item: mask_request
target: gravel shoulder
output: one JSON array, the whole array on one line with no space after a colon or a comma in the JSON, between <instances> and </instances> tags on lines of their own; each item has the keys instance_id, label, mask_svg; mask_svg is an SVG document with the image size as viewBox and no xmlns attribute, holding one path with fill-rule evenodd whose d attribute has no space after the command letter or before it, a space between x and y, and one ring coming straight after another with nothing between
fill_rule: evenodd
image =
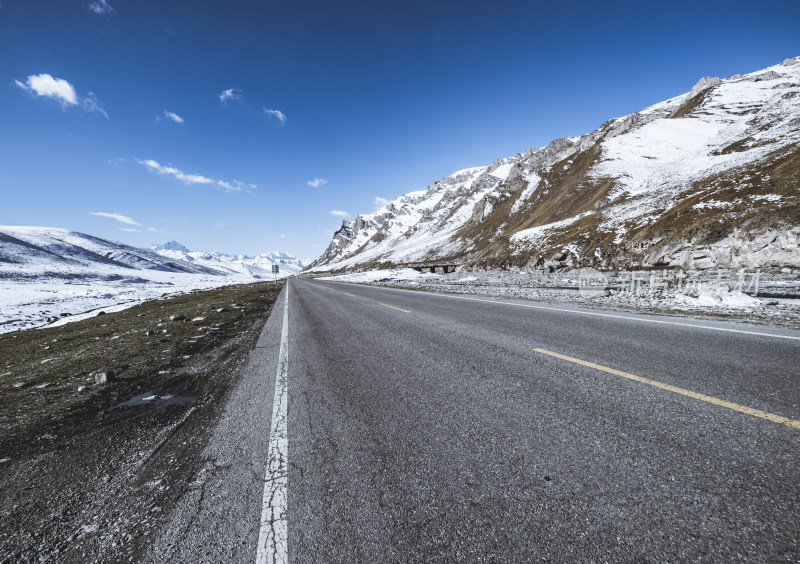
<instances>
[{"instance_id":1,"label":"gravel shoulder","mask_svg":"<svg viewBox=\"0 0 800 564\"><path fill-rule=\"evenodd\" d=\"M412 279L390 276L375 281L363 282L346 275L335 277L337 281L348 282L413 290L528 300L551 304L566 304L606 311L624 311L712 320L723 320L796 329L800 328L800 282L797 275L762 275L760 292L755 294L758 298L752 306L729 306L723 303L712 305L699 304L698 300L674 291L663 291L650 289L647 282L627 291L610 290L604 294L592 296L582 295L578 288L578 273L540 274L519 273L504 271L464 272L426 276ZM713 287L717 279L709 274L698 282L706 287Z\"/></svg>"}]
</instances>

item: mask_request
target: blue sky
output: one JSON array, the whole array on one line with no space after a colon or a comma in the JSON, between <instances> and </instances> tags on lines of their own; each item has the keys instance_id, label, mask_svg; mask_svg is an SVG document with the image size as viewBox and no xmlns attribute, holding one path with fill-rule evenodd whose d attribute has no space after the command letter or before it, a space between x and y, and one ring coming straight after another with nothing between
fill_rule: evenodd
<instances>
[{"instance_id":1,"label":"blue sky","mask_svg":"<svg viewBox=\"0 0 800 564\"><path fill-rule=\"evenodd\" d=\"M193 249L255 254L280 248L307 259L321 254L344 215L373 212L376 198L390 198L421 188L458 169L485 164L557 138L588 133L609 118L627 114L686 91L703 75L726 77L763 68L800 54L800 3L795 0L748 2L451 2L415 1L314 2L117 0L0 0L0 224L64 227L139 246L175 239Z\"/></svg>"}]
</instances>

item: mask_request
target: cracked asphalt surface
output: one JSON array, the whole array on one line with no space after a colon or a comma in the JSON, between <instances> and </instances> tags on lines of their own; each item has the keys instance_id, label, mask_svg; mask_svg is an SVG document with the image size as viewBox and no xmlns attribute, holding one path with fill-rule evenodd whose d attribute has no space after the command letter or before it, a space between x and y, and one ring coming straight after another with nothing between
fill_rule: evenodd
<instances>
[{"instance_id":1,"label":"cracked asphalt surface","mask_svg":"<svg viewBox=\"0 0 800 564\"><path fill-rule=\"evenodd\" d=\"M800 331L631 314L609 317L578 308L547 309L547 304L480 299L292 278L288 285L288 558L290 562L452 562L728 561L793 562L800 560L800 430L534 351L543 349L800 421L799 340L643 321L648 319L799 337ZM45 556L54 562L255 562L263 504L271 419L286 294L285 287L263 328L245 339L241 351L219 366L225 387L206 408L164 410L166 425L155 440L122 446L127 434L109 435L98 452L128 452L147 461L126 474L124 463L108 477L86 475L80 488L99 493L96 500L57 476L64 495L88 506L61 504L59 511L87 515L86 525ZM84 443L76 443L63 462L80 468ZM49 478L31 467L33 489ZM125 531L139 531L128 542Z\"/></svg>"},{"instance_id":2,"label":"cracked asphalt surface","mask_svg":"<svg viewBox=\"0 0 800 564\"><path fill-rule=\"evenodd\" d=\"M271 408L280 340L282 307L276 307L267 321L255 346L241 369L220 417L215 423L208 440L199 456L206 464L195 476L191 488L172 509L157 536L140 557L142 561L158 563L187 562L217 563L222 562L255 562L255 548L259 532L265 471L267 464ZM276 304L282 306L286 289Z\"/></svg>"}]
</instances>

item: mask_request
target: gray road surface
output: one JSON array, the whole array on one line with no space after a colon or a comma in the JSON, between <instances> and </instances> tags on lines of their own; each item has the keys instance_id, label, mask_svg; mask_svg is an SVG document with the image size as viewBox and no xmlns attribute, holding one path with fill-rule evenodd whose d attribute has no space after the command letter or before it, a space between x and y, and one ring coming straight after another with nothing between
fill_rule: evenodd
<instances>
[{"instance_id":1,"label":"gray road surface","mask_svg":"<svg viewBox=\"0 0 800 564\"><path fill-rule=\"evenodd\" d=\"M527 301L517 305L415 292L295 279L290 289L288 552L292 562L615 561L743 560L796 561L800 556L800 429L535 351L539 348L794 420L800 420L800 335L792 332L729 324L623 314L611 317L539 308ZM647 319L789 336L795 339L643 321Z\"/></svg>"}]
</instances>

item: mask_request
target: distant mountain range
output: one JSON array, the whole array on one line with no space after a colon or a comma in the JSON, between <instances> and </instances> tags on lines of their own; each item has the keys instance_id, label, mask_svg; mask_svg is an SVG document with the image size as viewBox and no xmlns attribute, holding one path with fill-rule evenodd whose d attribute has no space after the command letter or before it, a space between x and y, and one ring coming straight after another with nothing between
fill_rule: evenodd
<instances>
[{"instance_id":1,"label":"distant mountain range","mask_svg":"<svg viewBox=\"0 0 800 564\"><path fill-rule=\"evenodd\" d=\"M173 241L149 250L133 247L65 229L36 227L0 226L0 334L54 323L61 323L96 315L98 311L114 311L167 295L234 284L249 283L260 279L273 280L272 265L278 263L280 270L279 278L289 276L299 271L304 264L291 255L279 252L256 257L230 256L219 253L196 253Z\"/></svg>"},{"instance_id":2,"label":"distant mountain range","mask_svg":"<svg viewBox=\"0 0 800 564\"><path fill-rule=\"evenodd\" d=\"M377 211L343 223L324 254L311 264L308 270L337 271L353 268L377 268L449 262L468 267L555 271L578 266L618 269L657 267L695 269L800 267L800 56L754 73L726 78L704 77L687 93L626 116L607 121L595 131L579 137L564 138L484 166L461 170L422 189L397 198Z\"/></svg>"},{"instance_id":3,"label":"distant mountain range","mask_svg":"<svg viewBox=\"0 0 800 564\"><path fill-rule=\"evenodd\" d=\"M226 273L237 273L250 275L254 277L273 277L272 270L273 265L278 265L281 276L298 274L306 265L303 261L290 254L278 251L255 256L239 255L229 255L217 252L203 252L191 251L176 241L171 241L163 245L154 246L150 249L160 256L175 261L181 261L197 266L209 268Z\"/></svg>"},{"instance_id":4,"label":"distant mountain range","mask_svg":"<svg viewBox=\"0 0 800 564\"><path fill-rule=\"evenodd\" d=\"M221 273L203 266L170 260L153 252L106 240L82 233L56 228L8 226L0 226L0 271L37 274L87 274L116 271L151 270L182 273L217 274Z\"/></svg>"},{"instance_id":5,"label":"distant mountain range","mask_svg":"<svg viewBox=\"0 0 800 564\"><path fill-rule=\"evenodd\" d=\"M216 252L212 253L194 252L174 241L147 250L109 241L86 234L58 228L8 226L0 226L0 275L9 277L52 276L131 276L134 271L156 271L172 273L220 276L244 275L255 278L272 278L272 264L280 266L280 277L298 273L304 267L304 263L288 253L278 252L250 257L243 255L232 256Z\"/></svg>"}]
</instances>

